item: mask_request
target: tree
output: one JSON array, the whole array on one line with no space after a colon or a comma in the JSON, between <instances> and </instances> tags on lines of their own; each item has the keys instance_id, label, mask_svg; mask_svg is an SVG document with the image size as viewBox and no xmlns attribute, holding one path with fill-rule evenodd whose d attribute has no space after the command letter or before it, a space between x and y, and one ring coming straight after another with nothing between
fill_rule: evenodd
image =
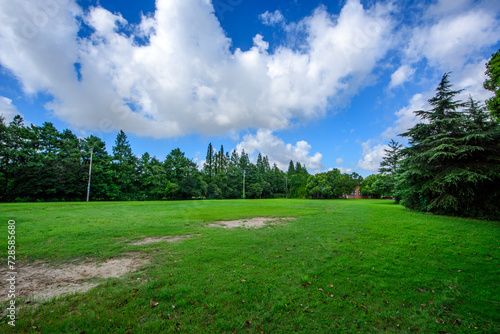
<instances>
[{"instance_id":1,"label":"tree","mask_svg":"<svg viewBox=\"0 0 500 334\"><path fill-rule=\"evenodd\" d=\"M487 106L491 113L492 117L499 121L500 121L500 49L495 54L493 54L486 66L487 69L485 73L488 78L485 81L483 85L485 89L490 91L496 94L487 101Z\"/></svg>"},{"instance_id":2,"label":"tree","mask_svg":"<svg viewBox=\"0 0 500 334\"><path fill-rule=\"evenodd\" d=\"M385 153L386 153L380 165L379 173L387 175L391 175L395 173L399 165L401 158L401 150L405 147L392 139L388 145L390 149L384 149Z\"/></svg>"},{"instance_id":3,"label":"tree","mask_svg":"<svg viewBox=\"0 0 500 334\"><path fill-rule=\"evenodd\" d=\"M435 97L429 100L432 109L428 111L419 111L415 112L423 121L402 135L409 138L410 147L401 150L404 156L399 173L397 188L402 197L402 203L409 208L443 214L471 216L495 216L499 214L500 191L497 186L500 181L500 148L498 144L500 137L500 125L494 122L485 114L485 110L471 99L467 104L454 99L461 91L453 91L446 72L437 88Z\"/></svg>"},{"instance_id":4,"label":"tree","mask_svg":"<svg viewBox=\"0 0 500 334\"><path fill-rule=\"evenodd\" d=\"M288 172L289 192L289 197L294 198L306 198L308 195L307 187L309 176L310 176L305 166L303 167L298 161L293 167L293 161L290 161L290 164Z\"/></svg>"},{"instance_id":5,"label":"tree","mask_svg":"<svg viewBox=\"0 0 500 334\"><path fill-rule=\"evenodd\" d=\"M207 182L210 182L214 173L214 165L213 167L214 159L214 151L213 147L211 143L209 143L207 150L206 159L203 168L205 175L206 173L207 178Z\"/></svg>"},{"instance_id":6,"label":"tree","mask_svg":"<svg viewBox=\"0 0 500 334\"><path fill-rule=\"evenodd\" d=\"M167 183L166 192L168 199L181 199L185 200L197 198L201 198L207 191L207 184L202 180L201 173L198 171L196 163L185 157L185 153L178 148L176 148L168 154L163 164L166 172L166 176L169 182Z\"/></svg>"},{"instance_id":7,"label":"tree","mask_svg":"<svg viewBox=\"0 0 500 334\"><path fill-rule=\"evenodd\" d=\"M119 197L121 199L135 199L137 189L136 188L137 177L136 168L137 159L133 154L126 135L121 129L116 138L115 143L112 149L113 153L112 168L114 172L114 183L117 185L120 192Z\"/></svg>"},{"instance_id":8,"label":"tree","mask_svg":"<svg viewBox=\"0 0 500 334\"><path fill-rule=\"evenodd\" d=\"M396 196L396 201L400 201L400 196L395 193L395 186L397 177L397 173L402 157L402 151L404 147L403 145L392 139L388 145L390 149L384 149L386 155L384 156L379 169L379 173L386 176L386 177L380 179L377 185L378 192L381 192L383 188L383 193L378 193L378 195L383 196Z\"/></svg>"},{"instance_id":9,"label":"tree","mask_svg":"<svg viewBox=\"0 0 500 334\"><path fill-rule=\"evenodd\" d=\"M360 183L361 177L358 173L346 174L342 174L339 169L334 169L324 173L319 173L308 178L308 182L306 187L308 195L313 197L318 195L323 198L331 199L338 198L351 193Z\"/></svg>"},{"instance_id":10,"label":"tree","mask_svg":"<svg viewBox=\"0 0 500 334\"><path fill-rule=\"evenodd\" d=\"M369 195L374 195L378 196L383 195L375 191L374 184L383 177L381 174L372 174L363 180L360 185L360 192L364 195L368 196Z\"/></svg>"}]
</instances>

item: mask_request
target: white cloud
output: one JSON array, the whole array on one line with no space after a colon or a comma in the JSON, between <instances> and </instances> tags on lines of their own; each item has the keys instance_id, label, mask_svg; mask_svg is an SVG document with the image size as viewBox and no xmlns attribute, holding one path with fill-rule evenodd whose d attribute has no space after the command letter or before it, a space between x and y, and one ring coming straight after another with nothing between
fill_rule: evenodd
<instances>
[{"instance_id":1,"label":"white cloud","mask_svg":"<svg viewBox=\"0 0 500 334\"><path fill-rule=\"evenodd\" d=\"M413 30L413 35L406 50L406 55L410 61L416 62L425 57L431 66L435 66L442 70L447 71L460 68L466 63L467 59L477 56L478 52L487 47L489 47L500 41L500 34L498 34L500 27L499 22L496 18L496 13L491 11L487 11L479 7L456 14L454 10L438 20L432 20L426 24ZM461 9L460 5L455 9Z\"/></svg>"},{"instance_id":2,"label":"white cloud","mask_svg":"<svg viewBox=\"0 0 500 334\"><path fill-rule=\"evenodd\" d=\"M341 158L337 158L339 159L336 159L336 163L339 164L345 163L343 162L345 161Z\"/></svg>"},{"instance_id":3,"label":"white cloud","mask_svg":"<svg viewBox=\"0 0 500 334\"><path fill-rule=\"evenodd\" d=\"M464 92L457 97L463 101L468 100L470 94L476 100L483 102L493 96L493 93L483 88L483 84L486 79L485 73L486 69L485 65L490 59L482 59L475 63L470 63L466 65L459 71L452 73L451 78L452 83L454 83L458 89L464 89Z\"/></svg>"},{"instance_id":4,"label":"white cloud","mask_svg":"<svg viewBox=\"0 0 500 334\"><path fill-rule=\"evenodd\" d=\"M370 139L366 142L362 143L363 151L363 157L358 163L358 167L372 172L377 172L384 157L386 153L384 150L389 148L389 146L384 144L380 144L373 146Z\"/></svg>"},{"instance_id":5,"label":"white cloud","mask_svg":"<svg viewBox=\"0 0 500 334\"><path fill-rule=\"evenodd\" d=\"M120 25L123 26L127 24L127 21L123 18L121 14L113 14L106 10L101 7L96 7L91 9L90 14L86 17L86 21L88 25L93 27L96 31L96 34L105 37L116 32L119 28Z\"/></svg>"},{"instance_id":6,"label":"white cloud","mask_svg":"<svg viewBox=\"0 0 500 334\"><path fill-rule=\"evenodd\" d=\"M388 128L382 133L382 137L386 139L395 139L400 134L405 132L411 128L419 122L419 120L414 113L414 111L423 110L428 109L428 104L423 94L415 94L411 99L409 105L395 112L397 119L394 124L394 125Z\"/></svg>"},{"instance_id":7,"label":"white cloud","mask_svg":"<svg viewBox=\"0 0 500 334\"><path fill-rule=\"evenodd\" d=\"M281 170L287 170L291 159L295 162L299 162L310 170L317 172L323 169L322 160L322 154L317 152L313 155L310 154L311 149L311 145L304 141L299 141L294 145L289 143L285 144L283 140L277 136L273 135L272 130L260 130L254 135L245 135L242 142L237 145L236 150L240 152L244 149L249 155L259 152L263 155L267 155L271 163L275 162Z\"/></svg>"},{"instance_id":8,"label":"white cloud","mask_svg":"<svg viewBox=\"0 0 500 334\"><path fill-rule=\"evenodd\" d=\"M440 0L434 4L430 6L427 11L427 15L434 17L445 15L452 13L460 12L467 9L471 6L472 2L471 0Z\"/></svg>"},{"instance_id":9,"label":"white cloud","mask_svg":"<svg viewBox=\"0 0 500 334\"><path fill-rule=\"evenodd\" d=\"M54 10L48 10L46 4L33 0L0 2L0 63L18 78L27 94L46 93L55 98L44 107L77 130L115 131L119 129L139 135L160 138L175 137L195 133L210 135L234 133L243 129L286 129L296 122L305 122L323 117L332 103L344 102L368 83L373 70L390 47L391 20L388 9L381 5L365 8L356 0L348 0L340 14L332 17L322 6L298 23L295 37L301 41L301 48L282 46L268 54L269 45L261 35L256 35L252 49L231 51L231 44L215 15L211 2L206 0L157 0L154 16L144 17L139 25L131 25L119 14L113 14L99 6L84 13L74 0L57 1ZM90 37L78 37L82 20L95 30ZM147 44L138 44L136 37L147 40ZM47 17L41 23L36 17ZM79 64L79 75L75 69L75 64ZM29 32L25 22L31 24Z\"/></svg>"},{"instance_id":10,"label":"white cloud","mask_svg":"<svg viewBox=\"0 0 500 334\"><path fill-rule=\"evenodd\" d=\"M12 100L8 98L1 96L0 97L0 113L4 118L5 124L7 124L11 122L15 116L20 114L16 107L12 104Z\"/></svg>"},{"instance_id":11,"label":"white cloud","mask_svg":"<svg viewBox=\"0 0 500 334\"><path fill-rule=\"evenodd\" d=\"M259 17L264 25L273 26L283 23L286 21L284 17L280 11L276 10L275 12L271 13L267 11L259 16Z\"/></svg>"},{"instance_id":12,"label":"white cloud","mask_svg":"<svg viewBox=\"0 0 500 334\"><path fill-rule=\"evenodd\" d=\"M338 167L335 168L338 169L339 169L341 173L349 174L353 172L354 171L350 168Z\"/></svg>"},{"instance_id":13,"label":"white cloud","mask_svg":"<svg viewBox=\"0 0 500 334\"><path fill-rule=\"evenodd\" d=\"M414 72L415 74L415 69L407 65L401 65L391 76L391 80L389 86L389 88L393 88L402 84L405 82L409 81L412 79Z\"/></svg>"}]
</instances>

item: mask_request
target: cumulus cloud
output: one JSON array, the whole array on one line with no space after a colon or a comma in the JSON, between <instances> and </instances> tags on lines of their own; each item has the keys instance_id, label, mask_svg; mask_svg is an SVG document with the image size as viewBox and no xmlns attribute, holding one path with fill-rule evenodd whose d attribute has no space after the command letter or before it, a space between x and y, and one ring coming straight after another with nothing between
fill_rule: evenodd
<instances>
[{"instance_id":1,"label":"cumulus cloud","mask_svg":"<svg viewBox=\"0 0 500 334\"><path fill-rule=\"evenodd\" d=\"M258 130L255 135L250 134L244 136L243 141L236 145L236 150L240 152L243 150L250 155L259 152L263 155L267 155L271 163L275 162L281 170L287 170L289 165L290 160L301 163L314 172L318 172L324 168L322 164L322 154L318 152L311 156L311 145L304 141L299 141L294 145L289 143L285 144L284 140L273 134L271 130Z\"/></svg>"},{"instance_id":2,"label":"cumulus cloud","mask_svg":"<svg viewBox=\"0 0 500 334\"><path fill-rule=\"evenodd\" d=\"M343 162L345 161L341 158L337 158L339 159L336 159L336 163L339 164L345 163Z\"/></svg>"},{"instance_id":3,"label":"cumulus cloud","mask_svg":"<svg viewBox=\"0 0 500 334\"><path fill-rule=\"evenodd\" d=\"M494 11L488 11L480 7L475 8L457 13L456 10L463 9L465 5L458 3L457 7L443 15L437 18L433 18L423 25L414 29L408 46L406 50L406 55L410 61L416 62L424 58L433 66L446 71L460 68L471 58L477 56L478 53L486 47L489 47L500 41L500 36L498 32L500 28L499 22ZM445 3L443 8L447 8Z\"/></svg>"},{"instance_id":4,"label":"cumulus cloud","mask_svg":"<svg viewBox=\"0 0 500 334\"><path fill-rule=\"evenodd\" d=\"M8 98L1 96L0 97L0 113L4 118L5 123L7 124L12 121L15 116L20 114L16 107L12 104L12 100Z\"/></svg>"},{"instance_id":5,"label":"cumulus cloud","mask_svg":"<svg viewBox=\"0 0 500 334\"><path fill-rule=\"evenodd\" d=\"M273 26L283 23L286 21L284 17L280 11L276 10L275 12L271 13L267 11L259 16L259 17L264 25Z\"/></svg>"},{"instance_id":6,"label":"cumulus cloud","mask_svg":"<svg viewBox=\"0 0 500 334\"><path fill-rule=\"evenodd\" d=\"M335 169L337 169L342 173L349 174L353 172L354 171L350 168L339 167L335 167ZM334 170L334 168L329 168L328 171L330 171Z\"/></svg>"},{"instance_id":7,"label":"cumulus cloud","mask_svg":"<svg viewBox=\"0 0 500 334\"><path fill-rule=\"evenodd\" d=\"M415 69L407 65L401 65L391 76L391 80L389 86L389 88L393 88L402 84L405 82L409 81L412 79L414 72L415 74Z\"/></svg>"},{"instance_id":8,"label":"cumulus cloud","mask_svg":"<svg viewBox=\"0 0 500 334\"><path fill-rule=\"evenodd\" d=\"M285 129L297 122L305 122L325 116L329 106L355 94L366 84L374 68L390 47L392 25L389 9L379 4L366 9L356 0L348 0L338 16L330 15L323 6L296 24L297 29L290 33L297 34L301 47L283 45L270 53L264 36L256 35L250 50L231 50L231 43L215 15L212 3L206 0L157 0L155 15L144 17L138 25L129 24L120 14L114 14L101 7L92 7L84 12L74 0L46 2L22 0L0 2L0 63L17 77L27 94L47 93L54 99L44 107L76 129L85 130L115 131L119 129L139 135L166 138L196 133L214 135L233 133L242 129ZM279 16L276 12L268 17L269 22L279 22ZM90 29L90 35L82 32L84 22Z\"/></svg>"},{"instance_id":9,"label":"cumulus cloud","mask_svg":"<svg viewBox=\"0 0 500 334\"><path fill-rule=\"evenodd\" d=\"M389 146L384 144L379 144L372 147L372 141L368 140L367 142L362 143L363 151L363 157L358 163L358 167L372 172L377 173L381 163L386 153L385 150L390 148Z\"/></svg>"},{"instance_id":10,"label":"cumulus cloud","mask_svg":"<svg viewBox=\"0 0 500 334\"><path fill-rule=\"evenodd\" d=\"M411 128L419 122L419 120L416 116L414 112L415 111L428 109L429 106L426 99L425 100L424 95L419 93L414 95L411 99L409 105L398 110L395 114L398 117L393 126L389 127L382 133L382 137L386 139L394 139L400 134L405 132Z\"/></svg>"}]
</instances>

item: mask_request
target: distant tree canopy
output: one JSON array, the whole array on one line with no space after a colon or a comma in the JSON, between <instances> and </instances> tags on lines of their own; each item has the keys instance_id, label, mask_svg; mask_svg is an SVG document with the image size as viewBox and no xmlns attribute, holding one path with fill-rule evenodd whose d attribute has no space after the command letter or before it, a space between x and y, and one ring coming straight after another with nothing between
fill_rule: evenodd
<instances>
[{"instance_id":1,"label":"distant tree canopy","mask_svg":"<svg viewBox=\"0 0 500 334\"><path fill-rule=\"evenodd\" d=\"M306 188L309 196L324 198L329 199L342 197L348 195L354 191L356 187L360 185L362 180L361 176L357 173L347 174L342 174L339 169L334 169L327 172L309 176Z\"/></svg>"},{"instance_id":2,"label":"distant tree canopy","mask_svg":"<svg viewBox=\"0 0 500 334\"><path fill-rule=\"evenodd\" d=\"M70 130L59 131L50 123L45 123L41 126L24 126L22 116L16 116L10 124L6 125L4 119L0 117L0 201L80 201L86 198L91 148L93 152L92 177L90 192L90 200L180 200L208 198L225 198L230 199L243 198L243 176L245 175L245 198L307 197L306 185L309 174L305 166L298 162L289 161L292 167L288 172L281 171L276 164L270 165L268 157L259 154L255 164L251 162L248 154L243 150L240 155L237 151L226 152L222 146L218 152L210 143L208 147L206 160L201 171L193 160L188 158L179 148L172 149L163 162L145 152L139 159L133 153L125 132L119 131L110 155L107 151L105 143L99 138L92 136L79 140Z\"/></svg>"}]
</instances>

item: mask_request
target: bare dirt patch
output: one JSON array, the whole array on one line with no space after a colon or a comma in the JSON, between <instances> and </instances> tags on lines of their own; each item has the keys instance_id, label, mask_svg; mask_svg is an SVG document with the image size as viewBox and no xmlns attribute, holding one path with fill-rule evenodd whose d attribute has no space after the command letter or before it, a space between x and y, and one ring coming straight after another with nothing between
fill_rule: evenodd
<instances>
[{"instance_id":1,"label":"bare dirt patch","mask_svg":"<svg viewBox=\"0 0 500 334\"><path fill-rule=\"evenodd\" d=\"M129 244L132 245L142 245L160 242L162 241L173 242L177 242L182 240L183 239L187 238L191 238L191 235L181 235L177 236L173 236L155 237L148 237L138 241Z\"/></svg>"},{"instance_id":2,"label":"bare dirt patch","mask_svg":"<svg viewBox=\"0 0 500 334\"><path fill-rule=\"evenodd\" d=\"M288 221L296 219L295 217L278 217L274 218L266 217L254 217L256 218L243 219L228 221L218 221L213 224L207 225L210 227L234 228L238 227L253 228L260 228L265 226L280 225L284 225L288 223Z\"/></svg>"},{"instance_id":3,"label":"bare dirt patch","mask_svg":"<svg viewBox=\"0 0 500 334\"><path fill-rule=\"evenodd\" d=\"M149 262L148 258L135 255L129 257L110 259L104 262L100 263L89 261L76 264L73 263L54 266L44 262L40 261L28 264L20 264L17 266L16 297L21 298L26 298L32 301L50 299L64 294L78 292L85 292L99 285L94 279L99 278L103 279L110 278L116 278L137 270L140 267ZM0 289L0 302L6 302L8 289ZM2 268L0 271L0 277L4 279L7 278L7 270Z\"/></svg>"}]
</instances>

